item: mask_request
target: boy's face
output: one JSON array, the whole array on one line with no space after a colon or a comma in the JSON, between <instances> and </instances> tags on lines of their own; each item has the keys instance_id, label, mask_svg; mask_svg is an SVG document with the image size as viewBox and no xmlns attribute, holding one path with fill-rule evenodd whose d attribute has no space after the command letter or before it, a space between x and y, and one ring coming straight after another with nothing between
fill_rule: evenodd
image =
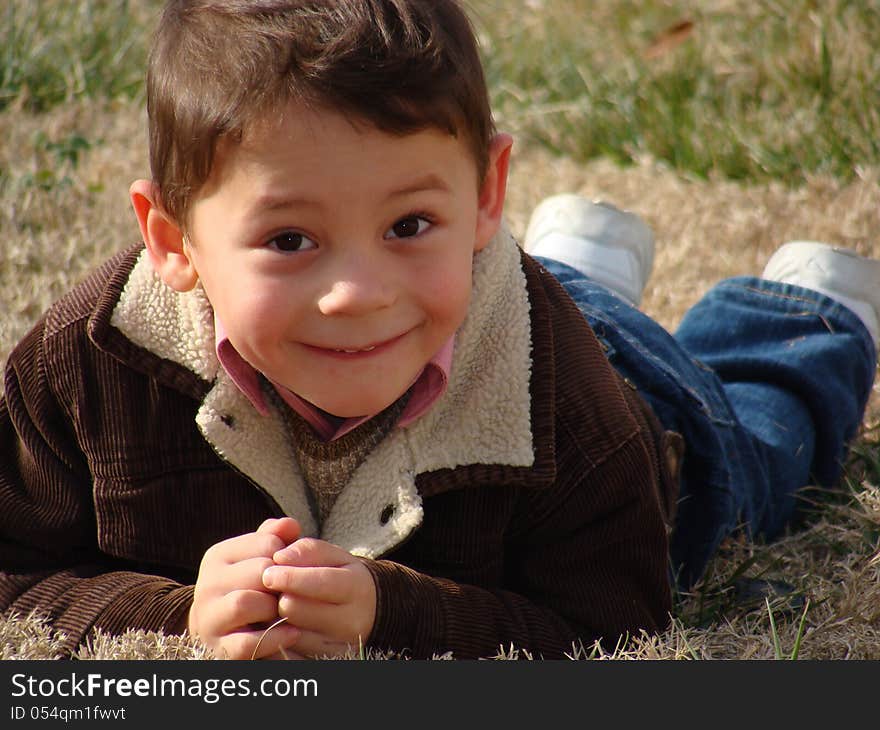
<instances>
[{"instance_id":1,"label":"boy's face","mask_svg":"<svg viewBox=\"0 0 880 730\"><path fill-rule=\"evenodd\" d=\"M190 241L183 250L235 348L255 368L327 412L345 417L375 414L400 397L465 318L471 291L472 256L498 231L503 193L510 139L500 134L493 142L489 173L480 190L474 162L465 142L433 129L397 137L365 125L355 126L334 111L304 111L292 104L278 125L254 128L238 145L219 148L211 178L192 206Z\"/></svg>"}]
</instances>

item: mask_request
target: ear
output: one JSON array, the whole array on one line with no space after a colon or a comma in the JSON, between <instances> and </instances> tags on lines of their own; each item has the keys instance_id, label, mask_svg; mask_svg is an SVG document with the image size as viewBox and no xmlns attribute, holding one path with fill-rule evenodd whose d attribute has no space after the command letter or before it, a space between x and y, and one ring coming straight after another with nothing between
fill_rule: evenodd
<instances>
[{"instance_id":1,"label":"ear","mask_svg":"<svg viewBox=\"0 0 880 730\"><path fill-rule=\"evenodd\" d=\"M500 133L494 136L490 142L488 167L479 193L478 208L478 215L474 251L480 251L485 247L498 231L501 223L507 185L509 162L513 139L510 134Z\"/></svg>"},{"instance_id":2,"label":"ear","mask_svg":"<svg viewBox=\"0 0 880 730\"><path fill-rule=\"evenodd\" d=\"M198 280L198 276L190 258L181 228L161 209L158 188L149 180L137 180L130 186L129 194L151 264L164 282L173 289L180 291L187 291L193 288Z\"/></svg>"}]
</instances>

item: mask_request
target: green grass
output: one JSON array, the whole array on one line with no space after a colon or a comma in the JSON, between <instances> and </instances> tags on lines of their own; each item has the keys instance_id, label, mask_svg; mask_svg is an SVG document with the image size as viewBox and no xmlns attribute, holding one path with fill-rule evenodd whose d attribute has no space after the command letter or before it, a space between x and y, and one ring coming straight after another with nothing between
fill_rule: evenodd
<instances>
[{"instance_id":1,"label":"green grass","mask_svg":"<svg viewBox=\"0 0 880 730\"><path fill-rule=\"evenodd\" d=\"M850 179L863 167L875 166L880 158L880 13L874 0L851 1L839 0L757 0L753 2L683 2L650 0L586 3L569 0L473 0L484 41L487 72L496 110L502 122L562 155L583 161L602 155L626 164L646 155L663 161L679 171L702 178L714 175L749 181L779 180L796 185L815 173ZM684 21L692 24L692 33L682 42L651 58L647 52L666 29Z\"/></svg>"},{"instance_id":2,"label":"green grass","mask_svg":"<svg viewBox=\"0 0 880 730\"><path fill-rule=\"evenodd\" d=\"M56 0L3 0L0 11L0 110L17 103L21 108L34 112L43 111L78 98L113 98L121 96L131 98L142 92L146 50L158 3L139 0Z\"/></svg>"},{"instance_id":3,"label":"green grass","mask_svg":"<svg viewBox=\"0 0 880 730\"><path fill-rule=\"evenodd\" d=\"M848 180L880 161L880 11L873 0L756 0L745 4L728 0L609 0L591 4L578 0L469 0L479 30L493 103L501 125L524 138L581 162L603 155L626 165L646 155L698 179L716 176L745 181L779 180L795 186L816 173ZM15 103L35 113L80 97L135 97L141 93L146 46L161 3L156 0L6 0L0 40L0 109ZM693 29L683 41L654 56L646 53L668 28L684 21Z\"/></svg>"}]
</instances>

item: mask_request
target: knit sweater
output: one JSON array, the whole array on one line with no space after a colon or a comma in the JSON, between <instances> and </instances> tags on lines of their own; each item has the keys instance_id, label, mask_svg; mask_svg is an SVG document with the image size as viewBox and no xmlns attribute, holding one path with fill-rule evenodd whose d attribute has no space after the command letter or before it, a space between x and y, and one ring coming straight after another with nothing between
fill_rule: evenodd
<instances>
[{"instance_id":1,"label":"knit sweater","mask_svg":"<svg viewBox=\"0 0 880 730\"><path fill-rule=\"evenodd\" d=\"M390 431L354 470L320 527L311 513L306 485L280 412L261 417L220 367L214 350L212 310L200 288L181 294L161 284L139 246L120 253L51 308L8 358L0 424L0 608L47 613L73 649L95 626L113 634L132 628L178 632L185 626L198 567L206 548L224 539L253 531L265 518L291 515L299 519L304 535L319 536L361 557L375 579L378 608L368 645L423 657L450 650L458 658L490 656L511 644L538 657L562 657L575 642L614 641L623 633L664 628L672 604L668 575L668 532L677 488L667 463L676 439L663 432L642 399L619 379L576 306L553 278L502 232L474 258L474 287L467 318L460 329L447 392L413 425Z\"/></svg>"},{"instance_id":2,"label":"knit sweater","mask_svg":"<svg viewBox=\"0 0 880 730\"><path fill-rule=\"evenodd\" d=\"M266 383L263 389L266 397L271 400L283 415L295 456L311 498L312 512L321 527L325 521L337 498L350 479L355 470L397 423L409 399L409 391L381 412L341 437L332 441L325 441L319 438L305 418L283 401L271 384Z\"/></svg>"}]
</instances>

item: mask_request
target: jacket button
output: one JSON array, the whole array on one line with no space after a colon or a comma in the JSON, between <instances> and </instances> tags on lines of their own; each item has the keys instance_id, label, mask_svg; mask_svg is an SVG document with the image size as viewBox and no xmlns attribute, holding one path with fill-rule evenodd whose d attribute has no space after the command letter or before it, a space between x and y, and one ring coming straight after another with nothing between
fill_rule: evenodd
<instances>
[{"instance_id":1,"label":"jacket button","mask_svg":"<svg viewBox=\"0 0 880 730\"><path fill-rule=\"evenodd\" d=\"M395 508L394 504L388 504L382 511L380 515L380 523L383 525L387 524L391 518L394 512Z\"/></svg>"}]
</instances>

